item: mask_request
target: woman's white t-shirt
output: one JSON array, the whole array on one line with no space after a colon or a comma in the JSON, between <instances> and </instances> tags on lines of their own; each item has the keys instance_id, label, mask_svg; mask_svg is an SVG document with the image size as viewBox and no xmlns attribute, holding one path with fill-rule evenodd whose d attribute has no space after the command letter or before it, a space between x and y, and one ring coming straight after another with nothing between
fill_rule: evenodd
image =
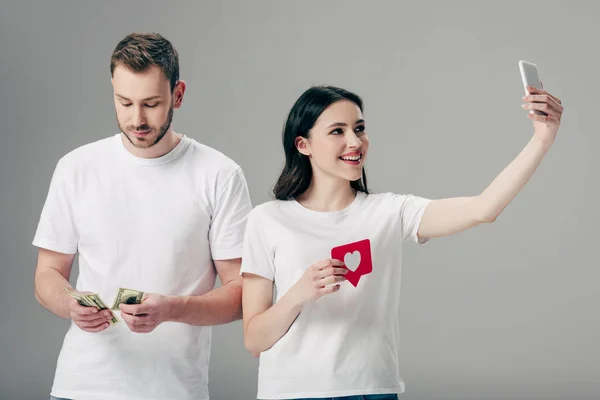
<instances>
[{"instance_id":1,"label":"woman's white t-shirt","mask_svg":"<svg viewBox=\"0 0 600 400\"><path fill-rule=\"evenodd\" d=\"M287 333L271 348L261 353L258 383L258 399L284 399L314 397L332 397L364 394L403 393L404 383L399 374L399 307L403 241L411 239L422 244L428 240L418 238L417 233L422 216L430 200L412 195L384 194L366 194L359 191L352 203L343 210L331 212L318 212L307 209L294 200L268 202L254 208L248 217L241 271L258 275L274 281L278 302L304 273L309 266L323 259L332 258L332 249L341 246L348 255L357 255L353 242L360 251L360 262L356 270L373 271L362 276L355 287L347 281L341 283L341 290L305 305Z\"/></svg>"}]
</instances>

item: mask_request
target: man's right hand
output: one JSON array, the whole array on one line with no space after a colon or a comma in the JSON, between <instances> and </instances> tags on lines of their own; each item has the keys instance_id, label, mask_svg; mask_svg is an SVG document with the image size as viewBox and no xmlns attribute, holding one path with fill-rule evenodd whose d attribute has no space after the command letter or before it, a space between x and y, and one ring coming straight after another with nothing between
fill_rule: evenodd
<instances>
[{"instance_id":1,"label":"man's right hand","mask_svg":"<svg viewBox=\"0 0 600 400\"><path fill-rule=\"evenodd\" d=\"M78 327L85 331L94 333L102 331L110 326L109 322L111 319L111 315L110 310L99 310L94 307L88 307L80 305L78 301L73 298L69 298L69 309L70 317ZM87 293L75 292L81 295L89 294Z\"/></svg>"}]
</instances>

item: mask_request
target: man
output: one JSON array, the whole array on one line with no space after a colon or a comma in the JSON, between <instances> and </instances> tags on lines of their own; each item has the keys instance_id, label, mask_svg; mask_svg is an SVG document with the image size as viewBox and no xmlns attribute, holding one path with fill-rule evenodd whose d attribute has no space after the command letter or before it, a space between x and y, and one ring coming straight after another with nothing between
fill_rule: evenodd
<instances>
[{"instance_id":1,"label":"man","mask_svg":"<svg viewBox=\"0 0 600 400\"><path fill-rule=\"evenodd\" d=\"M189 399L200 400L209 398L207 386L212 325L227 323L241 318L241 281L239 274L246 217L251 207L246 181L239 166L221 153L174 131L171 126L173 110L181 106L186 86L179 78L178 54L169 41L157 34L130 34L116 46L111 59L111 75L119 134L79 147L60 159L55 170L33 242L39 249L35 281L35 294L40 304L56 315L72 320L59 357L51 395L58 398L79 399ZM110 325L110 311L81 305L66 292L65 287L78 295L95 292L110 307L121 287L145 292L141 304L120 304L120 311L114 312L119 322ZM75 254L79 255L79 274L75 290L68 282ZM214 289L217 273L222 283L221 287Z\"/></svg>"}]
</instances>

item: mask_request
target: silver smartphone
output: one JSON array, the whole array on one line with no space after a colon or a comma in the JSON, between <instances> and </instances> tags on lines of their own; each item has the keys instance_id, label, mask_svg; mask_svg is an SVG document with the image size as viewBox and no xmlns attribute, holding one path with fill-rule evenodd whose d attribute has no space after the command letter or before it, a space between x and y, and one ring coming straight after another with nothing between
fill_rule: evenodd
<instances>
[{"instance_id":1,"label":"silver smartphone","mask_svg":"<svg viewBox=\"0 0 600 400\"><path fill-rule=\"evenodd\" d=\"M530 94L526 87L528 86L532 86L539 89L542 89L541 81L539 75L539 71L537 65L533 63L526 61L522 60L518 62L523 84L525 89L525 93L528 95ZM547 115L547 114L541 111L537 110L530 110L530 114Z\"/></svg>"}]
</instances>

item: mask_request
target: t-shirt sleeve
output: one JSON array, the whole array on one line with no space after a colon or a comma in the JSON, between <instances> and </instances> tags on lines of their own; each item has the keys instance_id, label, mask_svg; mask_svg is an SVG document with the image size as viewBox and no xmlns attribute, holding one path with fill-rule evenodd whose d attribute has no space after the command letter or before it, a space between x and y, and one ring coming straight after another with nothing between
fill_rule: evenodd
<instances>
[{"instance_id":1,"label":"t-shirt sleeve","mask_svg":"<svg viewBox=\"0 0 600 400\"><path fill-rule=\"evenodd\" d=\"M264 217L256 208L249 216L245 235L244 246L241 269L241 274L246 273L251 273L261 276L270 280L274 280L275 273L274 256L274 252L273 247L268 240L266 231L264 225Z\"/></svg>"},{"instance_id":2,"label":"t-shirt sleeve","mask_svg":"<svg viewBox=\"0 0 600 400\"><path fill-rule=\"evenodd\" d=\"M431 200L426 198L416 196L408 194L410 195L394 195L394 200L400 211L400 220L403 240L411 240L419 244L425 244L431 239L422 237L420 239L417 234L419 229L420 223L426 208Z\"/></svg>"},{"instance_id":3,"label":"t-shirt sleeve","mask_svg":"<svg viewBox=\"0 0 600 400\"><path fill-rule=\"evenodd\" d=\"M242 256L243 241L247 217L252 208L250 197L246 181L242 170L238 167L217 196L216 204L214 209L209 232L209 241L213 260L222 260L238 258Z\"/></svg>"},{"instance_id":4,"label":"t-shirt sleeve","mask_svg":"<svg viewBox=\"0 0 600 400\"><path fill-rule=\"evenodd\" d=\"M70 182L63 158L57 164L52 177L48 192L40 217L35 235L32 244L35 246L66 254L76 254L78 245L79 237L74 219L73 206L74 203L72 182Z\"/></svg>"}]
</instances>

